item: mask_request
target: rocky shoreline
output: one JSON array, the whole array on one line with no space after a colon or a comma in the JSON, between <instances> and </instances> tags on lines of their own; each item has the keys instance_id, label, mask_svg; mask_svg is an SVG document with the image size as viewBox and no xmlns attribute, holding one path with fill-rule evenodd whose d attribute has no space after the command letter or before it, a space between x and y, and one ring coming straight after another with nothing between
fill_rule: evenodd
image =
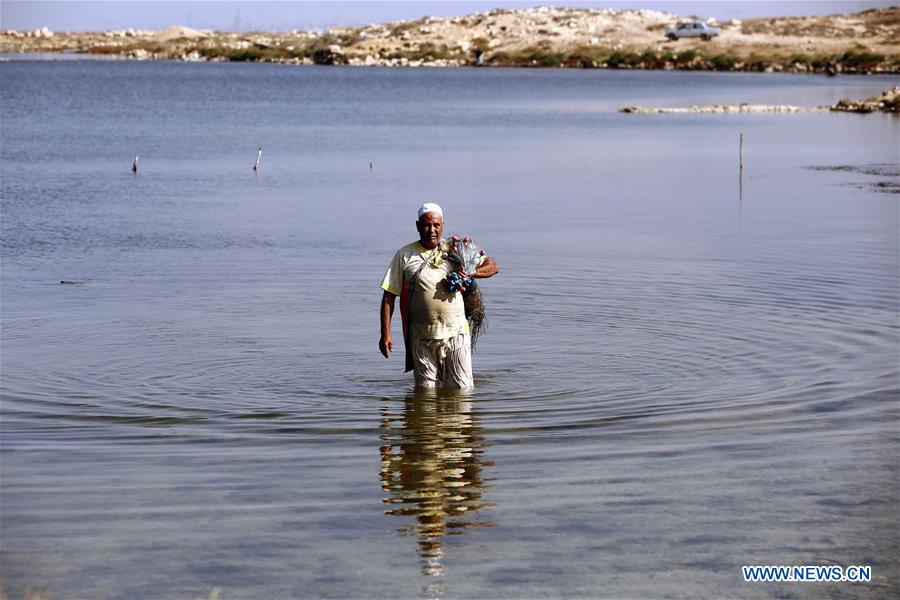
<instances>
[{"instance_id":1,"label":"rocky shoreline","mask_svg":"<svg viewBox=\"0 0 900 600\"><path fill-rule=\"evenodd\" d=\"M846 99L842 99L832 106L802 107L787 105L755 105L745 104L729 105L721 104L706 106L674 107L652 107L632 106L619 109L620 113L647 114L685 114L689 113L704 114L751 113L785 112L789 113L802 112L842 112L865 113L879 112L900 113L900 87L894 87L877 96L857 101Z\"/></svg>"},{"instance_id":2,"label":"rocky shoreline","mask_svg":"<svg viewBox=\"0 0 900 600\"><path fill-rule=\"evenodd\" d=\"M758 105L740 104L734 105L716 104L718 105L681 107L650 107L634 106L621 108L618 112L640 114L685 114L689 113L708 114L741 113L794 112L828 112L830 107L804 107L788 105Z\"/></svg>"},{"instance_id":3,"label":"rocky shoreline","mask_svg":"<svg viewBox=\"0 0 900 600\"><path fill-rule=\"evenodd\" d=\"M541 7L513 10L497 10L449 18L424 17L417 20L353 27L336 27L323 32L296 30L289 32L230 33L174 27L161 31L123 30L99 32L54 32L44 28L28 32L7 30L0 32L0 53L73 53L133 60L242 61L300 64L400 67L449 67L472 66L744 71L823 73L829 68L842 73L900 73L900 7L864 11L856 14L815 17L790 17L710 22L721 28L721 34L711 40L666 40L664 30L678 21L695 17L645 10L582 9Z\"/></svg>"}]
</instances>

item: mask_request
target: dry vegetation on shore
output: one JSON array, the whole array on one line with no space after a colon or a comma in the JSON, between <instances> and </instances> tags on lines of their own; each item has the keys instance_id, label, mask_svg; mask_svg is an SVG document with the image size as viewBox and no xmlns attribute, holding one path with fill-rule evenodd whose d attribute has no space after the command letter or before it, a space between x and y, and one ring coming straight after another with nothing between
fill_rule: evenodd
<instances>
[{"instance_id":1,"label":"dry vegetation on shore","mask_svg":"<svg viewBox=\"0 0 900 600\"><path fill-rule=\"evenodd\" d=\"M482 66L757 71L823 72L830 60L845 73L900 73L900 6L847 15L771 18L715 23L723 32L711 41L691 40L668 41L664 36L665 28L689 17L648 10L541 8L498 10L450 18L425 17L415 20L358 27L334 28L324 32L298 30L284 33L227 33L175 27L162 31L52 32L45 29L36 32L0 31L0 53L73 52L143 60L252 61L298 64L409 66Z\"/></svg>"}]
</instances>

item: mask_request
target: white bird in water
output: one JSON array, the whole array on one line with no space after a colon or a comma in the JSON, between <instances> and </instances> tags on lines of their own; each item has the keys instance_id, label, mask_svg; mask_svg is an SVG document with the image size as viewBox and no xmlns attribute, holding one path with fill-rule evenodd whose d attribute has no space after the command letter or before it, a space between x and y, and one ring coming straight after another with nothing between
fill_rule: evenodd
<instances>
[{"instance_id":1,"label":"white bird in water","mask_svg":"<svg viewBox=\"0 0 900 600\"><path fill-rule=\"evenodd\" d=\"M261 146L258 150L258 154L257 155L256 160L252 168L252 170L257 171L259 166L262 152Z\"/></svg>"},{"instance_id":2,"label":"white bird in water","mask_svg":"<svg viewBox=\"0 0 900 600\"><path fill-rule=\"evenodd\" d=\"M131 167L132 172L136 174L138 169L138 165L139 155L135 155L133 162L132 169Z\"/></svg>"}]
</instances>

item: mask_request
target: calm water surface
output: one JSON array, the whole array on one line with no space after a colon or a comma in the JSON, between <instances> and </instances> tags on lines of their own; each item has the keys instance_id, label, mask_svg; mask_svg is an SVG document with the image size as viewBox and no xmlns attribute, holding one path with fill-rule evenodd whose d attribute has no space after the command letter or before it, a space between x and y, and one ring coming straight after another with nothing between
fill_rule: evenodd
<instances>
[{"instance_id":1,"label":"calm water surface","mask_svg":"<svg viewBox=\"0 0 900 600\"><path fill-rule=\"evenodd\" d=\"M898 83L897 78L598 71L330 69L259 65L102 62L0 62L2 158L2 580L11 599L39 586L56 598L198 598L219 587L223 598L340 597L888 597L900 595L900 406L898 402L898 198L896 191L900 121L893 116L831 114L623 115L620 106L739 102L815 105L868 96ZM491 326L475 354L476 390L471 394L415 395L398 352L387 361L377 353L379 281L395 249L415 238L415 208L425 200L443 204L449 232L472 234L496 258L503 272L483 285ZM874 581L866 584L744 584L739 567L744 564L871 565ZM738 177L738 136L745 133L743 182ZM261 173L249 170L261 145Z\"/></svg>"}]
</instances>

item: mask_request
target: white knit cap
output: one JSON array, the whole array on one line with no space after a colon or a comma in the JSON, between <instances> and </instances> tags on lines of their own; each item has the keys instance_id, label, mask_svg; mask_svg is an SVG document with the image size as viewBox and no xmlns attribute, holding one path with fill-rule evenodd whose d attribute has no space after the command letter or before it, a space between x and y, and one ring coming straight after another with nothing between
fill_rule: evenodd
<instances>
[{"instance_id":1,"label":"white knit cap","mask_svg":"<svg viewBox=\"0 0 900 600\"><path fill-rule=\"evenodd\" d=\"M438 204L434 203L424 203L418 210L418 220L425 214L431 212L436 213L443 217L443 213L441 208Z\"/></svg>"}]
</instances>

